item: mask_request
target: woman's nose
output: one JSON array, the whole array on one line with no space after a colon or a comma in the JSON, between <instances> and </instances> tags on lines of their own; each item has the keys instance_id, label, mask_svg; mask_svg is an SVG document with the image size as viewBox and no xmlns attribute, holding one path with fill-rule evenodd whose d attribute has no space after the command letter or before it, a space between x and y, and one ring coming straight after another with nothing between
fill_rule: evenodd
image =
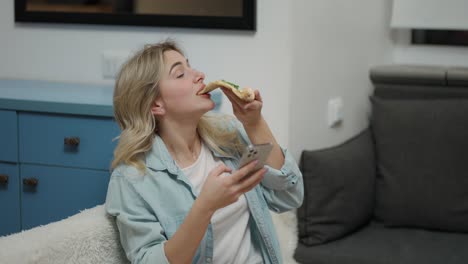
<instances>
[{"instance_id":1,"label":"woman's nose","mask_svg":"<svg viewBox=\"0 0 468 264\"><path fill-rule=\"evenodd\" d=\"M193 70L195 71L195 80L193 81L198 82L203 81L205 78L205 74L202 72L197 70Z\"/></svg>"}]
</instances>

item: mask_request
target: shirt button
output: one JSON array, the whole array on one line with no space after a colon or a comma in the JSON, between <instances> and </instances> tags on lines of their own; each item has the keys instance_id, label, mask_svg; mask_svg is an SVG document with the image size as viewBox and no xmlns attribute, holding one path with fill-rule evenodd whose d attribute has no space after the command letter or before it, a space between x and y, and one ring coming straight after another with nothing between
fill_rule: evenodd
<instances>
[{"instance_id":1,"label":"shirt button","mask_svg":"<svg viewBox=\"0 0 468 264\"><path fill-rule=\"evenodd\" d=\"M211 263L212 259L208 257L206 260L207 263Z\"/></svg>"}]
</instances>

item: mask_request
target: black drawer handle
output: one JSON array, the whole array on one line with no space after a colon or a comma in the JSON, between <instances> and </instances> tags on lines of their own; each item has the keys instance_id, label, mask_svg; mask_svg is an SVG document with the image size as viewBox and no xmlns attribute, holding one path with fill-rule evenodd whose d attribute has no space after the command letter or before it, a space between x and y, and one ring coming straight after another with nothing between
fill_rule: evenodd
<instances>
[{"instance_id":1,"label":"black drawer handle","mask_svg":"<svg viewBox=\"0 0 468 264\"><path fill-rule=\"evenodd\" d=\"M74 146L78 146L80 143L80 138L78 137L65 137L64 139L64 143L65 145Z\"/></svg>"},{"instance_id":2,"label":"black drawer handle","mask_svg":"<svg viewBox=\"0 0 468 264\"><path fill-rule=\"evenodd\" d=\"M23 179L23 184L27 186L31 186L33 187L37 186L38 183L38 179L34 178L27 178Z\"/></svg>"},{"instance_id":3,"label":"black drawer handle","mask_svg":"<svg viewBox=\"0 0 468 264\"><path fill-rule=\"evenodd\" d=\"M0 174L0 185L7 185L9 180L9 176L4 174Z\"/></svg>"}]
</instances>

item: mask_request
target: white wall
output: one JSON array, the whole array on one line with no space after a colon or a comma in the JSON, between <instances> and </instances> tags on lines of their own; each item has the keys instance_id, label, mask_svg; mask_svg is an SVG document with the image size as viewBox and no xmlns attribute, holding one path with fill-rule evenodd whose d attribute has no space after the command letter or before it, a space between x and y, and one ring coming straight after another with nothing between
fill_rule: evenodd
<instances>
[{"instance_id":1,"label":"white wall","mask_svg":"<svg viewBox=\"0 0 468 264\"><path fill-rule=\"evenodd\" d=\"M286 106L289 99L289 90L284 88L290 87L290 2L280 0L258 0L257 33L235 31L137 27L92 26L81 25L15 24L13 1L0 1L0 77L28 79L39 79L78 82L111 82L103 79L101 71L101 55L104 50L119 50L130 51L140 48L145 44L159 41L169 36L178 40L186 52L193 66L205 72L208 80L224 78L260 89L265 100L264 113L279 142L284 145L288 144L288 130L287 122L289 115L289 110ZM225 103L223 109L228 109Z\"/></svg>"},{"instance_id":2,"label":"white wall","mask_svg":"<svg viewBox=\"0 0 468 264\"><path fill-rule=\"evenodd\" d=\"M334 145L352 136L367 125L367 114L369 107L367 96L372 89L367 77L370 65L391 62L391 51L388 28L391 1L386 0L340 1L317 0L313 1L305 0L284 1L280 0L257 0L257 29L256 33L235 31L137 27L92 26L84 25L14 24L13 1L0 1L0 77L99 83L113 82L103 79L101 69L101 56L104 51L113 50L134 51L146 43L156 42L170 36L179 41L184 48L193 66L205 72L208 80L224 78L260 89L264 98L264 114L279 142L290 148L297 159L302 149L314 149ZM339 129L328 129L325 119L327 99L340 95L344 100L344 122ZM226 100L222 111L230 111Z\"/></svg>"},{"instance_id":3,"label":"white wall","mask_svg":"<svg viewBox=\"0 0 468 264\"><path fill-rule=\"evenodd\" d=\"M393 61L396 63L412 64L435 65L466 66L468 66L468 47L437 46L435 45L410 45L411 37L410 30L399 29L391 31L395 42L395 46L393 52Z\"/></svg>"},{"instance_id":4,"label":"white wall","mask_svg":"<svg viewBox=\"0 0 468 264\"><path fill-rule=\"evenodd\" d=\"M389 28L391 1L383 0L341 1L318 0L314 1L300 0L294 0L292 8L293 16L292 26L294 30L293 47L292 86L290 108L290 145L295 157L299 157L301 151L305 149L313 150L335 145L344 141L357 133L368 125L367 115L369 108L368 96L372 89L368 76L369 68L373 65L391 62L391 45ZM344 121L340 128L327 128L326 120L327 100L337 96L343 97L344 106Z\"/></svg>"}]
</instances>

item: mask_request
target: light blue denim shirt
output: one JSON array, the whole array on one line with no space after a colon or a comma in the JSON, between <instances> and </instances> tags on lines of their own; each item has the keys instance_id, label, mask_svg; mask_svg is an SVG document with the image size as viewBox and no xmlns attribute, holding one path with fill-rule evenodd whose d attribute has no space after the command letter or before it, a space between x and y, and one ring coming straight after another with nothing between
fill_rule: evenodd
<instances>
[{"instance_id":1,"label":"light blue denim shirt","mask_svg":"<svg viewBox=\"0 0 468 264\"><path fill-rule=\"evenodd\" d=\"M164 243L172 237L184 220L198 195L189 180L171 157L164 143L160 137L156 136L151 150L146 154L146 172L143 176L133 167L125 165L118 166L113 172L110 179L106 201L106 211L115 218L119 230L121 243L131 263L142 263L161 264L169 263L164 252ZM281 169L277 170L267 166L268 170L260 184L245 194L251 216L249 223L253 245L259 250L266 264L282 263L282 259L279 245L269 210L276 212L283 212L299 207L302 203L304 194L302 175L294 159L286 149L282 149L285 157L285 162ZM211 263L213 255L213 231L210 223L192 263ZM240 156L224 156L211 149L214 156L220 158L226 165L234 170L238 168ZM251 143L241 125L237 126L238 131L245 143ZM202 249L204 253L204 260L200 259Z\"/></svg>"}]
</instances>

